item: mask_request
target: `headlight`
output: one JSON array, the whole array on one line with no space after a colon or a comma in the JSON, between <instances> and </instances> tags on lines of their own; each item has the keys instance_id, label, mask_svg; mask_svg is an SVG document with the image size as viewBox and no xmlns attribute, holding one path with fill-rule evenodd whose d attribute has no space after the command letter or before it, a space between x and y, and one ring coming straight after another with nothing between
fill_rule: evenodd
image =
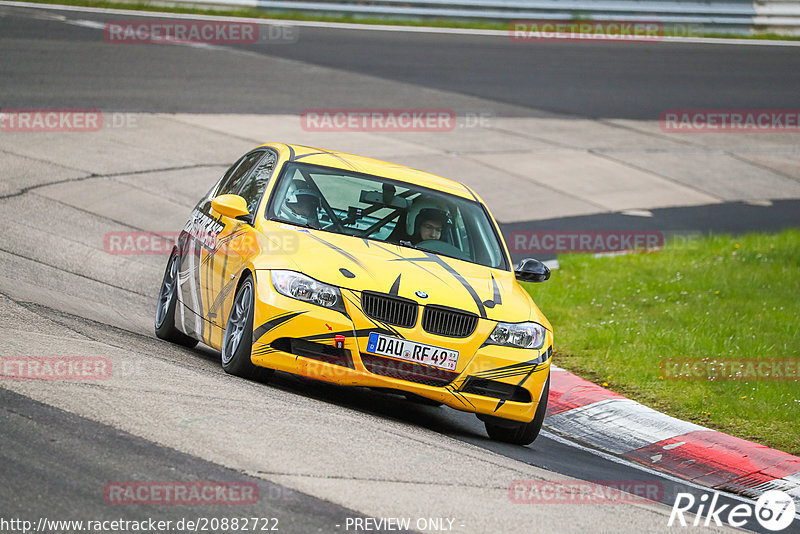
<instances>
[{"instance_id":1,"label":"headlight","mask_svg":"<svg viewBox=\"0 0 800 534\"><path fill-rule=\"evenodd\" d=\"M301 273L283 270L271 270L270 275L273 286L278 292L288 297L336 310L345 313L342 297L339 288L320 282Z\"/></svg>"},{"instance_id":2,"label":"headlight","mask_svg":"<svg viewBox=\"0 0 800 534\"><path fill-rule=\"evenodd\" d=\"M498 323L487 340L486 344L532 349L541 349L544 345L546 330L542 325L532 322L524 323Z\"/></svg>"}]
</instances>

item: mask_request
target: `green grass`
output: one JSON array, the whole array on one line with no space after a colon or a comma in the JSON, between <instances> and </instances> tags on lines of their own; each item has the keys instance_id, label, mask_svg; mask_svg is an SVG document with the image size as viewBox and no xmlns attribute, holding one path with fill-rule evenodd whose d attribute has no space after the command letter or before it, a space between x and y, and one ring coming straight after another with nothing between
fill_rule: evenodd
<instances>
[{"instance_id":1,"label":"green grass","mask_svg":"<svg viewBox=\"0 0 800 534\"><path fill-rule=\"evenodd\" d=\"M681 381L663 377L660 364L663 359L712 358L756 359L761 358L800 358L800 230L788 230L774 235L758 234L704 237L678 245L670 243L660 252L596 258L585 253L559 257L560 267L545 284L531 284L527 287L554 327L556 344L555 364L665 413L794 454L800 454L800 381L737 381L705 380Z\"/></svg>"},{"instance_id":2,"label":"green grass","mask_svg":"<svg viewBox=\"0 0 800 534\"><path fill-rule=\"evenodd\" d=\"M33 4L38 3L142 11L225 16L287 20L351 23L373 25L386 25L484 29L508 31L510 22L499 22L457 19L437 19L433 18L415 19L405 19L390 17L355 16L351 15L327 15L315 13L304 13L292 11L270 11L251 8L230 9L226 8L200 8L160 5L147 2L92 0L23 0ZM692 37L729 38L764 40L800 40L800 36L781 35L772 33L744 34L700 32L692 35ZM685 33L672 31L665 29L664 36L686 36Z\"/></svg>"}]
</instances>

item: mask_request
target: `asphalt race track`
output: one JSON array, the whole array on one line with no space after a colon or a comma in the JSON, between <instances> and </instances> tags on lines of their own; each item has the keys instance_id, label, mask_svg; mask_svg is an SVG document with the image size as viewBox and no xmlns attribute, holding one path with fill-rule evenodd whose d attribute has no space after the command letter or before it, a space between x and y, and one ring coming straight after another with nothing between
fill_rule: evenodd
<instances>
[{"instance_id":1,"label":"asphalt race track","mask_svg":"<svg viewBox=\"0 0 800 534\"><path fill-rule=\"evenodd\" d=\"M0 132L0 203L3 212L0 251L0 356L103 356L115 365L110 379L96 382L10 381L0 382L0 517L95 520L276 517L280 532L352 532L355 518L411 517L413 530L436 531L418 518L451 518L453 532L664 532L676 493L703 494L703 489L585 448L568 437L546 432L529 448L491 442L474 415L418 404L380 392L336 387L279 373L268 385L226 376L216 353L202 346L189 350L158 341L152 333L152 316L166 255L110 255L102 239L111 231L165 232L181 229L194 203L238 155L261 141L339 142L337 135L303 132L296 115L309 108L448 108L460 115L491 117L490 129L460 129L445 140L417 134L343 137L342 148L443 173L454 169L473 181L507 231L531 227L565 229L594 227L710 231L775 230L800 224L800 152L796 134L686 141L661 136L654 125L665 108L799 109L800 47L667 43L513 43L507 37L301 27L297 42L285 44L189 46L111 45L103 40L103 22L123 18L121 14L0 6L0 109L96 109L128 119L129 127L89 133ZM570 193L571 186L547 188L553 206L536 215L486 182L498 172L489 156L505 157L506 148L531 151L556 170L575 154L601 158L663 188L665 201L632 195L602 199L594 189ZM113 505L104 496L104 487L119 481L227 481L257 486L258 501L246 505L186 506ZM663 488L659 503L529 505L510 502L509 483L528 480L649 481ZM689 183L671 174L664 160L644 159L665 145L665 157L718 162L731 172ZM545 138L578 128L600 148ZM457 157L469 151L484 167L461 167ZM744 503L743 497L724 496L719 504ZM633 208L647 211L644 217L625 213ZM523 136L545 124L547 132ZM711 526L701 531L733 531Z\"/></svg>"},{"instance_id":2,"label":"asphalt race track","mask_svg":"<svg viewBox=\"0 0 800 534\"><path fill-rule=\"evenodd\" d=\"M656 119L664 109L701 108L791 108L797 105L797 89L800 85L800 55L794 47L643 43L515 43L507 35L483 36L343 30L328 28L300 27L294 43L271 42L237 46L241 50L269 58L269 66L248 60L249 55L200 55L182 47L166 47L154 54L138 46L103 47L95 29L46 20L50 13L41 11L39 19L5 19L2 37L10 42L25 41L26 46L3 55L3 103L5 107L63 105L134 111L264 113L298 112L308 107L367 107L377 105L436 107L445 104L434 92L408 91L406 85L462 95L461 102L445 102L448 108L521 114L555 113L578 117L640 119ZM378 94L366 86L353 87L307 66L313 65L397 82ZM63 13L73 20L92 21L132 20L130 16ZM479 108L476 99L490 101ZM59 85L56 94L50 84ZM302 68L291 61L303 62Z\"/></svg>"}]
</instances>

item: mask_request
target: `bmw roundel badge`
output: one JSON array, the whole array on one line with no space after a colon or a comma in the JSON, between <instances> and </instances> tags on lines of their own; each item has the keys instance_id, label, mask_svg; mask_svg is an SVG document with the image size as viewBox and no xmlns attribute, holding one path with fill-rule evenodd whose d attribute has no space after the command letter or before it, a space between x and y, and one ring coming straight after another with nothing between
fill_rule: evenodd
<instances>
[{"instance_id":1,"label":"bmw roundel badge","mask_svg":"<svg viewBox=\"0 0 800 534\"><path fill-rule=\"evenodd\" d=\"M416 296L422 299L424 299L428 298L428 294L426 292L419 290L415 292L415 294Z\"/></svg>"}]
</instances>

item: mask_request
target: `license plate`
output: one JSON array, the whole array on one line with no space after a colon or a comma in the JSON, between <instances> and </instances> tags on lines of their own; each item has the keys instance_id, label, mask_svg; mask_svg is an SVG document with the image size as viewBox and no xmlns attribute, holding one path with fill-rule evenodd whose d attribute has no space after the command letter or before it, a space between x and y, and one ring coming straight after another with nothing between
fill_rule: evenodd
<instances>
[{"instance_id":1,"label":"license plate","mask_svg":"<svg viewBox=\"0 0 800 534\"><path fill-rule=\"evenodd\" d=\"M452 370L456 369L459 352L454 350L429 345L376 333L369 334L367 352L378 355L391 357L422 364Z\"/></svg>"}]
</instances>

